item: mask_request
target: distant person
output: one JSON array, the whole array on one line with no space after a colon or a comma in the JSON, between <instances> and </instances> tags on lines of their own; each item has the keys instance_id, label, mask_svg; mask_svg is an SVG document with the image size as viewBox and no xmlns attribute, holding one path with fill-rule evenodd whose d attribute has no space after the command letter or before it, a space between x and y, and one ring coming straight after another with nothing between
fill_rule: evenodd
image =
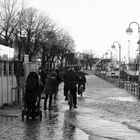
<instances>
[{"instance_id":1,"label":"distant person","mask_svg":"<svg viewBox=\"0 0 140 140\"><path fill-rule=\"evenodd\" d=\"M43 69L38 73L40 74L40 78L43 85L43 90L46 83L47 74L45 69Z\"/></svg>"},{"instance_id":2,"label":"distant person","mask_svg":"<svg viewBox=\"0 0 140 140\"><path fill-rule=\"evenodd\" d=\"M64 91L65 101L69 100L68 99L68 95L67 97L68 93L68 90L66 82L64 81L64 77L65 73L67 73L69 69L68 66L65 70L65 71L63 75L64 87Z\"/></svg>"},{"instance_id":3,"label":"distant person","mask_svg":"<svg viewBox=\"0 0 140 140\"><path fill-rule=\"evenodd\" d=\"M78 94L79 92L80 85L83 85L83 91L85 91L86 85L85 86L86 82L86 78L83 72L81 71L77 71L78 79Z\"/></svg>"},{"instance_id":4,"label":"distant person","mask_svg":"<svg viewBox=\"0 0 140 140\"><path fill-rule=\"evenodd\" d=\"M43 83L42 83L40 75L38 75L39 85L39 98L38 107L40 104L41 96L43 92Z\"/></svg>"},{"instance_id":5,"label":"distant person","mask_svg":"<svg viewBox=\"0 0 140 140\"><path fill-rule=\"evenodd\" d=\"M60 73L58 69L55 70L56 74L56 78L58 82L57 85L57 93L59 88L59 84L60 84L62 80L61 81Z\"/></svg>"}]
</instances>

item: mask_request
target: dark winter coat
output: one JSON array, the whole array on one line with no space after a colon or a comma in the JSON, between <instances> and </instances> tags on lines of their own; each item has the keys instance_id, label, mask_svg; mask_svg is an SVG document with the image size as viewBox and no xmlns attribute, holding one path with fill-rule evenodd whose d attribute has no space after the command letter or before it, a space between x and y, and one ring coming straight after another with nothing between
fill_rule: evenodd
<instances>
[{"instance_id":1,"label":"dark winter coat","mask_svg":"<svg viewBox=\"0 0 140 140\"><path fill-rule=\"evenodd\" d=\"M24 99L27 101L36 101L38 94L39 96L40 91L39 82L37 74L34 72L30 72L29 76L27 78L25 88L25 94Z\"/></svg>"},{"instance_id":2,"label":"dark winter coat","mask_svg":"<svg viewBox=\"0 0 140 140\"><path fill-rule=\"evenodd\" d=\"M82 84L85 84L86 82L86 78L83 72L79 72L77 73L78 77L78 82Z\"/></svg>"},{"instance_id":3,"label":"dark winter coat","mask_svg":"<svg viewBox=\"0 0 140 140\"><path fill-rule=\"evenodd\" d=\"M49 77L46 82L46 84L44 90L44 94L49 95L51 95L56 92L56 89L58 81L57 81L55 77Z\"/></svg>"},{"instance_id":4,"label":"dark winter coat","mask_svg":"<svg viewBox=\"0 0 140 140\"><path fill-rule=\"evenodd\" d=\"M70 70L71 71L67 71L64 75L64 81L65 87L69 89L74 88L75 88L77 83L78 83L78 76L77 75L74 71Z\"/></svg>"}]
</instances>

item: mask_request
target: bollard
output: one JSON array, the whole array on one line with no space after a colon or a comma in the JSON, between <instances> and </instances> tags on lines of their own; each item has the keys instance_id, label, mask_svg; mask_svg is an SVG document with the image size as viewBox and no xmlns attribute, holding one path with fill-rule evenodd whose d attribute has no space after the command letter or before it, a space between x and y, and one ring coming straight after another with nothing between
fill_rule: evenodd
<instances>
[{"instance_id":1,"label":"bollard","mask_svg":"<svg viewBox=\"0 0 140 140\"><path fill-rule=\"evenodd\" d=\"M136 84L136 96L138 96L138 84Z\"/></svg>"},{"instance_id":2,"label":"bollard","mask_svg":"<svg viewBox=\"0 0 140 140\"><path fill-rule=\"evenodd\" d=\"M137 85L138 84L134 83L134 95L137 96Z\"/></svg>"},{"instance_id":3,"label":"bollard","mask_svg":"<svg viewBox=\"0 0 140 140\"><path fill-rule=\"evenodd\" d=\"M131 90L131 83L129 83L129 94Z\"/></svg>"},{"instance_id":4,"label":"bollard","mask_svg":"<svg viewBox=\"0 0 140 140\"><path fill-rule=\"evenodd\" d=\"M126 80L125 85L125 89L127 93L128 90L128 82Z\"/></svg>"},{"instance_id":5,"label":"bollard","mask_svg":"<svg viewBox=\"0 0 140 140\"><path fill-rule=\"evenodd\" d=\"M131 88L130 92L133 96L133 83L131 83L131 87L130 90Z\"/></svg>"},{"instance_id":6,"label":"bollard","mask_svg":"<svg viewBox=\"0 0 140 140\"><path fill-rule=\"evenodd\" d=\"M127 90L129 93L130 86L130 82L128 80L127 85Z\"/></svg>"},{"instance_id":7,"label":"bollard","mask_svg":"<svg viewBox=\"0 0 140 140\"><path fill-rule=\"evenodd\" d=\"M129 81L126 81L126 91L129 91Z\"/></svg>"},{"instance_id":8,"label":"bollard","mask_svg":"<svg viewBox=\"0 0 140 140\"><path fill-rule=\"evenodd\" d=\"M138 83L138 98L140 95L140 87Z\"/></svg>"},{"instance_id":9,"label":"bollard","mask_svg":"<svg viewBox=\"0 0 140 140\"><path fill-rule=\"evenodd\" d=\"M137 83L137 88L136 91L137 89L136 93L138 97L139 95L139 91L138 93L139 89L139 85Z\"/></svg>"},{"instance_id":10,"label":"bollard","mask_svg":"<svg viewBox=\"0 0 140 140\"><path fill-rule=\"evenodd\" d=\"M135 92L136 90L136 84L134 82L134 96L136 96Z\"/></svg>"}]
</instances>

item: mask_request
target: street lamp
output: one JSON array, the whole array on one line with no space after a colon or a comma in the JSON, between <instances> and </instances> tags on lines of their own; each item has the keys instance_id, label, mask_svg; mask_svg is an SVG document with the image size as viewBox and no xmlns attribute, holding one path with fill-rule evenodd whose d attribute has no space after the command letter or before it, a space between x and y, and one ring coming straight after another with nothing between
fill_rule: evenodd
<instances>
[{"instance_id":1,"label":"street lamp","mask_svg":"<svg viewBox=\"0 0 140 140\"><path fill-rule=\"evenodd\" d=\"M130 63L130 40L128 40L128 63Z\"/></svg>"},{"instance_id":2,"label":"street lamp","mask_svg":"<svg viewBox=\"0 0 140 140\"><path fill-rule=\"evenodd\" d=\"M110 57L112 62L112 54L111 50L107 50L105 54L108 55L108 52L110 52Z\"/></svg>"},{"instance_id":3,"label":"street lamp","mask_svg":"<svg viewBox=\"0 0 140 140\"><path fill-rule=\"evenodd\" d=\"M119 88L120 86L120 72L121 60L121 46L119 42L118 41L114 41L112 46L110 47L112 48L116 48L115 43L117 43L119 47Z\"/></svg>"},{"instance_id":4,"label":"street lamp","mask_svg":"<svg viewBox=\"0 0 140 140\"><path fill-rule=\"evenodd\" d=\"M138 48L139 52L139 76L138 83L140 87L140 27L138 22L132 22L128 25L130 26L126 29L126 31L128 34L132 34L133 31L131 27L129 27L133 24L135 24L139 27L138 28L139 39L137 43L139 46L139 50Z\"/></svg>"}]
</instances>

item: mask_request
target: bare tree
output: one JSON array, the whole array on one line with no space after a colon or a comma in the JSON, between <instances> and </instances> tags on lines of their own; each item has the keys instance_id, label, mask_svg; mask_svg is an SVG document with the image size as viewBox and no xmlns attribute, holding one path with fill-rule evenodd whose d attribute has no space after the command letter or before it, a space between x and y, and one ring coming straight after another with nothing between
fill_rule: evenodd
<instances>
[{"instance_id":1,"label":"bare tree","mask_svg":"<svg viewBox=\"0 0 140 140\"><path fill-rule=\"evenodd\" d=\"M6 45L7 46L12 46L13 40L13 34L14 30L17 25L17 21L16 19L18 8L17 9L18 5L18 0L1 0L0 5L1 10L0 11L0 35L3 41L2 40L2 44Z\"/></svg>"},{"instance_id":2,"label":"bare tree","mask_svg":"<svg viewBox=\"0 0 140 140\"><path fill-rule=\"evenodd\" d=\"M72 38L69 34L68 32L63 29L61 31L60 29L59 35L59 39L58 43L60 48L59 52L60 52L58 57L61 63L61 69L64 65L63 63L65 59L65 62L66 60L65 65L69 62L72 62L74 55L71 54L74 54L75 48L74 40ZM72 55L71 56L71 57L68 56Z\"/></svg>"},{"instance_id":3,"label":"bare tree","mask_svg":"<svg viewBox=\"0 0 140 140\"><path fill-rule=\"evenodd\" d=\"M0 13L0 40L3 44L9 46L7 45L12 46L14 40L14 46L18 53L18 61L22 63L24 62L24 54L28 54L29 56L29 61L33 61L32 60L36 55L41 54L42 54L42 64L44 65L47 63L49 63L51 69L52 62L53 63L59 59L62 63L64 59L68 61L71 61L72 57L68 57L68 55L74 56L71 54L73 54L75 50L75 46L74 41L68 32L63 29L58 28L56 24L47 16L40 14L38 10L34 8L25 8L23 2L20 7L20 9L18 4L19 0L2 0L0 4L1 8Z\"/></svg>"},{"instance_id":4,"label":"bare tree","mask_svg":"<svg viewBox=\"0 0 140 140\"><path fill-rule=\"evenodd\" d=\"M81 62L84 68L85 67L87 70L89 66L91 70L94 63L95 52L94 54L92 50L87 50L83 51L82 55L83 53L83 60L81 60Z\"/></svg>"},{"instance_id":5,"label":"bare tree","mask_svg":"<svg viewBox=\"0 0 140 140\"><path fill-rule=\"evenodd\" d=\"M41 45L44 40L44 33L49 27L50 22L48 17L43 15L39 13L37 9L32 8L28 8L21 11L19 15L19 19L20 21L18 25L19 25L16 31L17 31L16 34L17 38L21 39L20 40L20 42L24 41L23 52L24 54L28 54L29 56L29 60L31 61L33 57L37 55L37 54L41 52Z\"/></svg>"}]
</instances>

